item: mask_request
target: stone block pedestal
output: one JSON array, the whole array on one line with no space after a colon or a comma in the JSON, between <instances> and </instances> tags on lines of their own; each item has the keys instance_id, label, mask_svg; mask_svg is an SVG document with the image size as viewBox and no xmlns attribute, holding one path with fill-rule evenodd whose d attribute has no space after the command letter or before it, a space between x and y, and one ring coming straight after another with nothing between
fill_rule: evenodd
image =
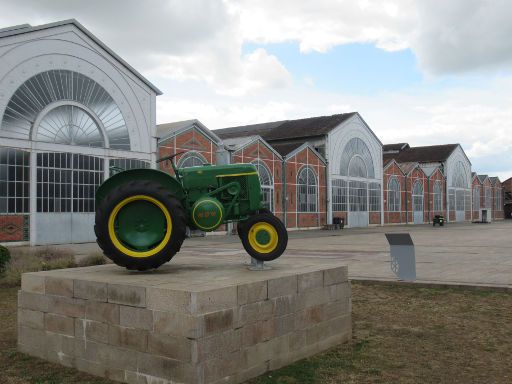
<instances>
[{"instance_id":1,"label":"stone block pedestal","mask_svg":"<svg viewBox=\"0 0 512 384\"><path fill-rule=\"evenodd\" d=\"M253 271L233 260L227 261L184 257L173 261L152 272L133 272L111 265L24 274L18 304L18 348L22 352L99 376L128 383L238 383L323 351L351 338L351 291L346 266L323 260L283 258L273 263L271 270Z\"/></svg>"}]
</instances>

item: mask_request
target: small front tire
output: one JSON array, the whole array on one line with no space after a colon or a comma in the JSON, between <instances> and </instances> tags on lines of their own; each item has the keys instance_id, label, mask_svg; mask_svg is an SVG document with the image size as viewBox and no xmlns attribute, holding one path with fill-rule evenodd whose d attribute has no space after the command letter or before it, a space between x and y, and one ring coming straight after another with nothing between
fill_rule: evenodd
<instances>
[{"instance_id":1,"label":"small front tire","mask_svg":"<svg viewBox=\"0 0 512 384\"><path fill-rule=\"evenodd\" d=\"M288 235L284 225L275 215L268 213L260 213L249 218L243 225L243 229L239 235L245 249L250 256L260 261L269 261L274 260L281 256L287 247Z\"/></svg>"}]
</instances>

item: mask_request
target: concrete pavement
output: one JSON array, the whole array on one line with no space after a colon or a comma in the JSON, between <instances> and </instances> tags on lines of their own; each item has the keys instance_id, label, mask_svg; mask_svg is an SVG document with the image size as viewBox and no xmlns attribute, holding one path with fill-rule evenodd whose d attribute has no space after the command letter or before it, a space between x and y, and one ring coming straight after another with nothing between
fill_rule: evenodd
<instances>
[{"instance_id":1,"label":"concrete pavement","mask_svg":"<svg viewBox=\"0 0 512 384\"><path fill-rule=\"evenodd\" d=\"M327 261L342 260L349 266L349 276L353 279L397 280L390 268L389 246L384 234L394 232L409 232L415 244L418 282L512 287L512 219L486 224L448 224L444 227L433 227L429 225L391 226L354 229L346 229L338 231L290 231L288 249L282 257L289 258L321 258ZM226 258L241 262L249 260L237 236L210 236L203 238L194 238L186 240L180 252L174 258L197 257ZM70 247L78 254L86 254L99 251L95 243L59 247Z\"/></svg>"}]
</instances>

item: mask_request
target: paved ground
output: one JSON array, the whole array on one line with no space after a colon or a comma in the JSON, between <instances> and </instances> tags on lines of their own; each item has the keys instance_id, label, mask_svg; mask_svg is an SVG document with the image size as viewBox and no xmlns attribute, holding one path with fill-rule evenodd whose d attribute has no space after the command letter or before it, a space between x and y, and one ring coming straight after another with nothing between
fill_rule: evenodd
<instances>
[{"instance_id":1,"label":"paved ground","mask_svg":"<svg viewBox=\"0 0 512 384\"><path fill-rule=\"evenodd\" d=\"M409 232L416 246L417 276L419 282L427 282L512 287L512 219L488 224L449 224L444 227L433 227L429 225L413 226L391 226L360 229L347 229L340 231L310 231L290 232L288 249L283 257L290 258L316 258L342 260L349 265L349 276L353 279L397 280L390 268L389 246L384 234L392 232ZM194 257L198 256L233 259L241 262L248 261L248 256L244 251L237 236L209 236L205 238L187 239L176 258ZM77 254L85 254L99 250L95 244L74 245Z\"/></svg>"}]
</instances>

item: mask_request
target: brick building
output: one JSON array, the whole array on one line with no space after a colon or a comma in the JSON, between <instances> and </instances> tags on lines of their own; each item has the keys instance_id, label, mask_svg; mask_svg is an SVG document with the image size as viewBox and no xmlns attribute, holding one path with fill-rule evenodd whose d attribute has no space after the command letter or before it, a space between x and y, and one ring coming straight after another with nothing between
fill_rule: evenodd
<instances>
[{"instance_id":1,"label":"brick building","mask_svg":"<svg viewBox=\"0 0 512 384\"><path fill-rule=\"evenodd\" d=\"M159 155L163 156L184 150L189 152L176 158L179 166L191 166L204 164L251 163L256 166L260 175L264 203L291 229L318 228L330 223L336 218L341 218L350 227L387 224L416 224L431 223L435 215L443 215L450 221L480 220L483 215L490 220L503 218L504 214L498 210L503 189L498 179L472 174L470 162L459 144L412 147L405 143L383 145L357 112L304 119L282 121L222 129L211 131L197 120L158 125ZM169 166L161 165L165 171L170 171Z\"/></svg>"},{"instance_id":2,"label":"brick building","mask_svg":"<svg viewBox=\"0 0 512 384\"><path fill-rule=\"evenodd\" d=\"M508 219L512 219L512 177L503 182L502 185L504 193L504 217Z\"/></svg>"},{"instance_id":3,"label":"brick building","mask_svg":"<svg viewBox=\"0 0 512 384\"><path fill-rule=\"evenodd\" d=\"M415 163L423 170L428 181L429 194L435 195L426 208L426 212L444 211L448 222L459 221L470 221L472 217L471 196L471 163L459 144L438 145L417 147L411 147L406 143L384 145L383 150L384 163L393 158L398 164ZM443 182L443 175L445 179L443 187L434 181ZM425 217L427 221L432 218L431 212ZM415 215L420 219L421 215L419 212ZM419 211L420 206L419 201L416 207ZM421 184L417 184L417 193ZM435 207L433 202L437 203Z\"/></svg>"},{"instance_id":4,"label":"brick building","mask_svg":"<svg viewBox=\"0 0 512 384\"><path fill-rule=\"evenodd\" d=\"M399 224L410 223L415 224L430 223L436 214L446 216L445 205L446 189L445 191L446 179L439 167L431 168L429 176L425 171L418 163L398 163L392 158L388 157L385 161L383 178L384 192L384 224Z\"/></svg>"}]
</instances>

